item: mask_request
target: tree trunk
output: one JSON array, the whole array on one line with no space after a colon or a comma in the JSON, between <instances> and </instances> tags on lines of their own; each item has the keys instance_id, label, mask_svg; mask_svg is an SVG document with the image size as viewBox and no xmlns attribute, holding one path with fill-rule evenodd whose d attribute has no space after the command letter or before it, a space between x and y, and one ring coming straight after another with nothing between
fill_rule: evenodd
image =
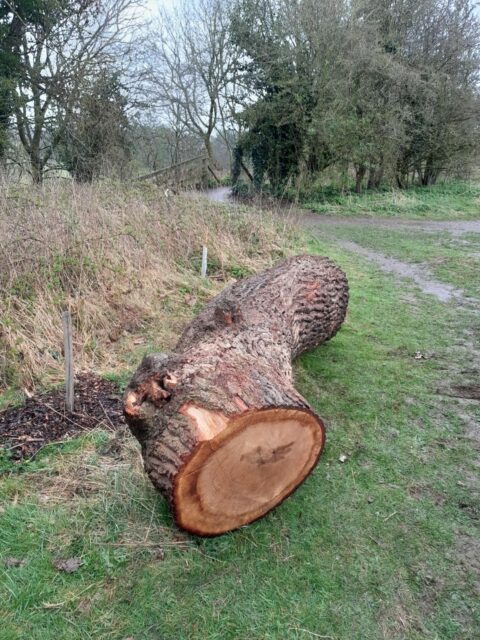
<instances>
[{"instance_id":1,"label":"tree trunk","mask_svg":"<svg viewBox=\"0 0 480 640\"><path fill-rule=\"evenodd\" d=\"M360 194L361 194L362 190L362 185L366 172L366 166L362 164L360 165L355 165L355 193Z\"/></svg>"},{"instance_id":2,"label":"tree trunk","mask_svg":"<svg viewBox=\"0 0 480 640\"><path fill-rule=\"evenodd\" d=\"M345 274L326 257L296 256L269 270L229 286L208 304L186 329L172 353L146 356L125 392L124 409L128 424L142 446L145 469L153 483L169 500L178 526L200 535L217 535L249 523L265 514L290 494L314 468L324 444L324 425L293 385L291 359L331 338L338 330L345 316L348 299L348 286Z\"/></svg>"},{"instance_id":3,"label":"tree trunk","mask_svg":"<svg viewBox=\"0 0 480 640\"><path fill-rule=\"evenodd\" d=\"M204 140L204 144L208 159L211 163L211 164L215 165L214 159L211 138L212 132L210 129L205 133Z\"/></svg>"},{"instance_id":4,"label":"tree trunk","mask_svg":"<svg viewBox=\"0 0 480 640\"><path fill-rule=\"evenodd\" d=\"M370 167L369 172L367 187L368 190L374 189L378 189L382 181L384 172L383 165L378 166L374 166Z\"/></svg>"},{"instance_id":5,"label":"tree trunk","mask_svg":"<svg viewBox=\"0 0 480 640\"><path fill-rule=\"evenodd\" d=\"M438 173L434 167L434 163L432 158L428 157L426 162L421 181L422 186L430 186L434 185L438 177Z\"/></svg>"},{"instance_id":6,"label":"tree trunk","mask_svg":"<svg viewBox=\"0 0 480 640\"><path fill-rule=\"evenodd\" d=\"M37 155L32 153L30 156L31 174L33 183L39 185L43 184L43 168L41 160L37 156Z\"/></svg>"}]
</instances>

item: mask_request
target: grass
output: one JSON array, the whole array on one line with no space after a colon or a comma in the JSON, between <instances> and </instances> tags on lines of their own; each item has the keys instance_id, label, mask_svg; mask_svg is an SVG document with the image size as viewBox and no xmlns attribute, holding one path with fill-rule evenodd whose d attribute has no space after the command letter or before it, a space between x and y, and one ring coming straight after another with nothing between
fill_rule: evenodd
<instances>
[{"instance_id":1,"label":"grass","mask_svg":"<svg viewBox=\"0 0 480 640\"><path fill-rule=\"evenodd\" d=\"M74 324L74 353L77 369L125 370L136 362L139 352L151 349L151 336L155 336L155 347L171 347L181 328L205 301L232 279L270 265L288 252L293 233L267 215L259 216L256 210L238 208L230 210L201 198L166 198L158 188L147 185L105 185L55 185L28 192L10 187L0 190L0 395L11 387L31 387L57 383L63 376L61 311L70 308ZM209 248L208 281L200 278L202 244Z\"/></svg>"},{"instance_id":2,"label":"grass","mask_svg":"<svg viewBox=\"0 0 480 640\"><path fill-rule=\"evenodd\" d=\"M475 384L476 353L467 346L479 322L469 311L412 292L411 286L382 273L361 258L342 250L334 237L321 236L309 243L309 251L330 255L346 270L352 290L347 323L332 341L301 358L295 368L298 387L328 423L327 448L313 474L292 497L261 521L219 538L202 540L175 531L164 502L145 479L137 447L128 435L97 431L64 445L47 448L35 460L19 469L5 462L1 484L0 555L26 560L22 567L0 568L0 640L98 639L173 640L306 640L313 638L380 640L473 640L479 637L480 615L478 604L479 506L475 444L465 436L466 425L480 418L478 404L449 397L455 384ZM397 248L399 258L424 257L430 245L419 235ZM383 250L398 245L398 240L366 228L361 240ZM51 561L72 556L81 558L82 566L72 574L57 572ZM460 262L455 277L462 278Z\"/></svg>"},{"instance_id":3,"label":"grass","mask_svg":"<svg viewBox=\"0 0 480 640\"><path fill-rule=\"evenodd\" d=\"M480 213L480 185L475 182L450 181L430 187L415 187L405 190L374 191L359 195L349 192L345 193L339 190L323 189L302 195L303 206L321 214L345 216L360 216L435 220L472 219L478 218Z\"/></svg>"}]
</instances>

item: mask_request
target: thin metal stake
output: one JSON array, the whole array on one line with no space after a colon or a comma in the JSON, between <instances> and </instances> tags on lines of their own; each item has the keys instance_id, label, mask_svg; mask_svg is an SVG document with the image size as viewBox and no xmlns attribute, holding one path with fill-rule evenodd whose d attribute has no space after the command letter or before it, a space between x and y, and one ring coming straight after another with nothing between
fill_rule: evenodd
<instances>
[{"instance_id":1,"label":"thin metal stake","mask_svg":"<svg viewBox=\"0 0 480 640\"><path fill-rule=\"evenodd\" d=\"M205 278L207 274L207 262L208 250L206 246L203 246L202 251L202 257L201 274L202 278Z\"/></svg>"},{"instance_id":2,"label":"thin metal stake","mask_svg":"<svg viewBox=\"0 0 480 640\"><path fill-rule=\"evenodd\" d=\"M72 337L72 330L71 315L69 311L62 313L62 317L64 340L65 372L65 402L67 411L73 412L74 408L74 373L73 360Z\"/></svg>"}]
</instances>

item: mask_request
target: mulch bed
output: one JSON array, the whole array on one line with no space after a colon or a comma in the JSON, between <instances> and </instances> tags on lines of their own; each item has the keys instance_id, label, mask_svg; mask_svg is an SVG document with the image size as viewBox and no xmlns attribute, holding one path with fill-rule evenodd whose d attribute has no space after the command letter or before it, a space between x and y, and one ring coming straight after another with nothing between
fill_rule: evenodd
<instances>
[{"instance_id":1,"label":"mulch bed","mask_svg":"<svg viewBox=\"0 0 480 640\"><path fill-rule=\"evenodd\" d=\"M5 447L10 453L12 459L17 460L33 457L42 447L51 442L63 441L100 426L113 430L125 425L122 410L121 397L118 388L115 384L90 373L83 373L76 376L75 385L74 413L69 413L65 410L64 389L60 388L46 394L28 398L23 406L10 408L0 413L0 447Z\"/></svg>"}]
</instances>

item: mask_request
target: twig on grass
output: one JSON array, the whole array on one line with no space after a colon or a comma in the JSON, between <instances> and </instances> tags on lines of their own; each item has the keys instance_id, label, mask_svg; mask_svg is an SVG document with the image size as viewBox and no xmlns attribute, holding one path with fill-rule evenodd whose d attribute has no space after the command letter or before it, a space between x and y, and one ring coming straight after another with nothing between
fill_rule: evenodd
<instances>
[{"instance_id":1,"label":"twig on grass","mask_svg":"<svg viewBox=\"0 0 480 640\"><path fill-rule=\"evenodd\" d=\"M81 430L84 428L77 422L76 422L63 413L62 413L49 404L38 399L39 404L41 404L58 415L59 415L79 429ZM83 414L79 414L77 415L81 415Z\"/></svg>"},{"instance_id":2,"label":"twig on grass","mask_svg":"<svg viewBox=\"0 0 480 640\"><path fill-rule=\"evenodd\" d=\"M109 415L108 415L104 406L100 399L99 398L99 403L105 416L110 424L111 427L113 432L117 431Z\"/></svg>"},{"instance_id":3,"label":"twig on grass","mask_svg":"<svg viewBox=\"0 0 480 640\"><path fill-rule=\"evenodd\" d=\"M50 609L59 608L77 599L81 595L93 587L98 585L97 583L93 583L73 596L61 602L55 603L44 602L41 607L43 609Z\"/></svg>"},{"instance_id":4,"label":"twig on grass","mask_svg":"<svg viewBox=\"0 0 480 640\"><path fill-rule=\"evenodd\" d=\"M60 440L56 440L47 442L34 452L31 457L30 457L25 461L27 462L31 462L38 454L41 451L50 445L59 445L67 443L70 439L69 437L68 439Z\"/></svg>"},{"instance_id":5,"label":"twig on grass","mask_svg":"<svg viewBox=\"0 0 480 640\"><path fill-rule=\"evenodd\" d=\"M391 518L399 512L395 511L393 512L385 518L384 517L384 522L388 521Z\"/></svg>"}]
</instances>

